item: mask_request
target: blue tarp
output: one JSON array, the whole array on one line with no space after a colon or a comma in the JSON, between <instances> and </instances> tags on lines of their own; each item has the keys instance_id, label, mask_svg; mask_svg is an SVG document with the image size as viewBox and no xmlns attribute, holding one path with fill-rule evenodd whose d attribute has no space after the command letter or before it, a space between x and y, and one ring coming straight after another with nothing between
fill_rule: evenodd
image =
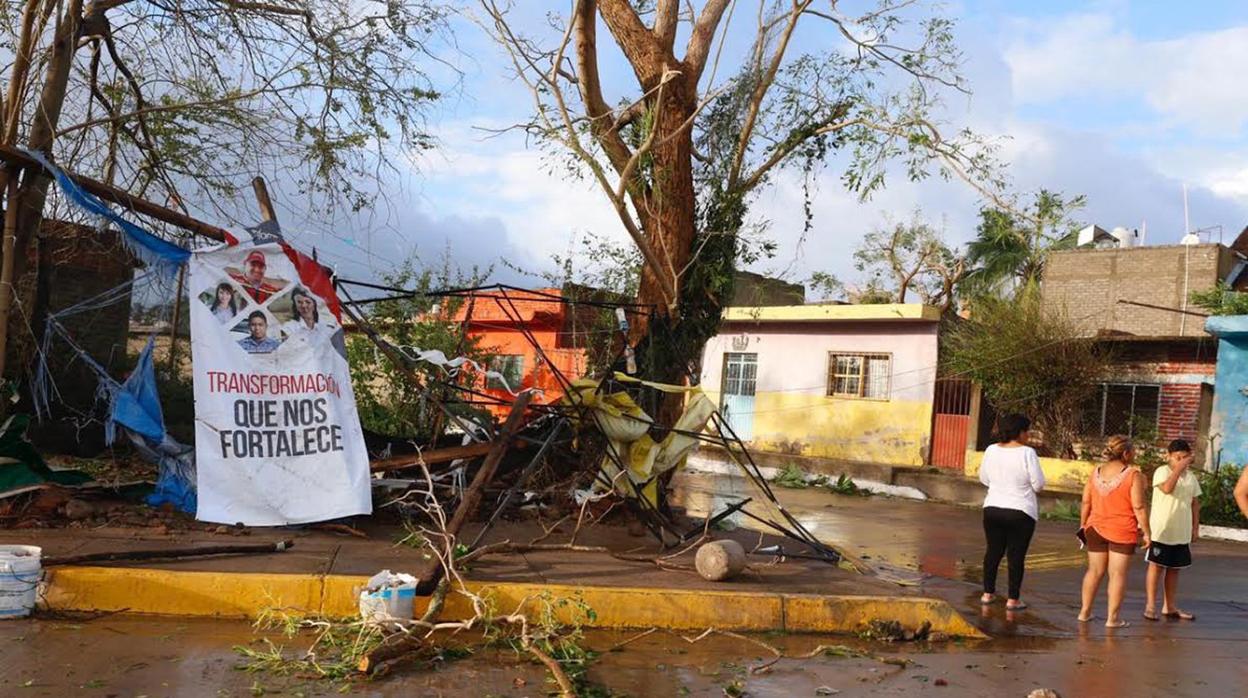
<instances>
[{"instance_id":1,"label":"blue tarp","mask_svg":"<svg viewBox=\"0 0 1248 698\"><path fill-rule=\"evenodd\" d=\"M131 374L114 394L109 417L106 427L106 441L111 444L115 438L115 424L119 424L155 443L161 443L165 437L165 429L158 394L153 361L154 337L150 337Z\"/></svg>"},{"instance_id":2,"label":"blue tarp","mask_svg":"<svg viewBox=\"0 0 1248 698\"><path fill-rule=\"evenodd\" d=\"M146 499L150 506L160 506L167 503L182 511L193 514L196 510L196 500L193 449L176 441L166 433L160 405L153 360L154 342L153 336L148 341L129 377L114 392L109 416L105 427L107 441L112 444L117 424L125 428L132 442L144 458L158 464L159 472L154 493Z\"/></svg>"}]
</instances>

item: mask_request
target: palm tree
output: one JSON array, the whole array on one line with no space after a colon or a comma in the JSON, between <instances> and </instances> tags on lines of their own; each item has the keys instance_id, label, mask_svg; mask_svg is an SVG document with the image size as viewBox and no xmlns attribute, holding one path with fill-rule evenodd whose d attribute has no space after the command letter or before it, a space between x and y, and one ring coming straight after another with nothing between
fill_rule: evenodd
<instances>
[{"instance_id":1,"label":"palm tree","mask_svg":"<svg viewBox=\"0 0 1248 698\"><path fill-rule=\"evenodd\" d=\"M967 246L967 259L972 269L966 276L964 287L973 295L1008 295L1020 289L1038 285L1042 279L1048 255L1051 251L1072 248L1076 245L1078 226L1069 215L1084 206L1087 198L1081 195L1067 200L1061 194L1042 189L1036 194L1034 203L1019 212L988 208L981 209L977 237Z\"/></svg>"}]
</instances>

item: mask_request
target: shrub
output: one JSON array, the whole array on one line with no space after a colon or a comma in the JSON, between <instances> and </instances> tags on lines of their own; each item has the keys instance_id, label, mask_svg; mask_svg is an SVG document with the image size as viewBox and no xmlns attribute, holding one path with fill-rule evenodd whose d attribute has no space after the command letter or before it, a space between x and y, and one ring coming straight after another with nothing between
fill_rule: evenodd
<instances>
[{"instance_id":1,"label":"shrub","mask_svg":"<svg viewBox=\"0 0 1248 698\"><path fill-rule=\"evenodd\" d=\"M1203 524L1244 528L1245 521L1234 500L1233 491L1240 474L1240 468L1224 464L1217 472L1202 472L1198 473L1202 490L1200 516L1200 522Z\"/></svg>"}]
</instances>

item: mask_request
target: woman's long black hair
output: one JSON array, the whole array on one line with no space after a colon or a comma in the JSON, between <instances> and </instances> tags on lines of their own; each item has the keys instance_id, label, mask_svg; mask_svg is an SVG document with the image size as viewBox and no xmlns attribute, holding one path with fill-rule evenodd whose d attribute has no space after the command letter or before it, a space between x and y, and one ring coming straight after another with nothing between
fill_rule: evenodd
<instances>
[{"instance_id":1,"label":"woman's long black hair","mask_svg":"<svg viewBox=\"0 0 1248 698\"><path fill-rule=\"evenodd\" d=\"M1031 420L1022 414L1008 414L1000 418L998 423L997 438L998 443L1004 443L1016 440L1024 432L1029 430L1031 426Z\"/></svg>"},{"instance_id":2,"label":"woman's long black hair","mask_svg":"<svg viewBox=\"0 0 1248 698\"><path fill-rule=\"evenodd\" d=\"M230 293L229 308L232 314L237 314L239 308L237 294L233 286L226 282L220 282L213 294L213 299L209 310L214 312L220 307L219 292L224 289Z\"/></svg>"},{"instance_id":3,"label":"woman's long black hair","mask_svg":"<svg viewBox=\"0 0 1248 698\"><path fill-rule=\"evenodd\" d=\"M313 307L313 324L319 324L319 310L316 301L306 289L298 285L291 291L290 295L294 317L298 321L302 321L302 317L298 313L297 298L302 295L312 301Z\"/></svg>"}]
</instances>

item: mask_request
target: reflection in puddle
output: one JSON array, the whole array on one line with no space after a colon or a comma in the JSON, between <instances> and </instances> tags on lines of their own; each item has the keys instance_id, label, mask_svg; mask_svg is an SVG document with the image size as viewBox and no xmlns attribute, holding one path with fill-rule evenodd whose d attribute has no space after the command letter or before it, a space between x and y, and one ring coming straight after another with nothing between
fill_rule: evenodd
<instances>
[{"instance_id":1,"label":"reflection in puddle","mask_svg":"<svg viewBox=\"0 0 1248 698\"><path fill-rule=\"evenodd\" d=\"M939 574L952 569L952 562L922 552L924 536L891 529L886 541L876 541L862 530L864 512L827 504L845 501L838 496L812 490L785 490L776 494L783 499L784 509L816 538L861 558L879 571L881 576L902 584L914 584L920 580L915 572L928 572L929 563ZM779 507L767 499L765 494L748 481L738 478L705 474L683 473L674 482L672 504L684 508L689 517L700 518L713 516L746 499L752 500L743 509L751 515L736 511L724 520L729 526L773 534L779 533L763 521L771 521L789 527ZM803 493L813 501L807 502L795 501ZM861 505L868 500L845 498L852 503Z\"/></svg>"}]
</instances>

